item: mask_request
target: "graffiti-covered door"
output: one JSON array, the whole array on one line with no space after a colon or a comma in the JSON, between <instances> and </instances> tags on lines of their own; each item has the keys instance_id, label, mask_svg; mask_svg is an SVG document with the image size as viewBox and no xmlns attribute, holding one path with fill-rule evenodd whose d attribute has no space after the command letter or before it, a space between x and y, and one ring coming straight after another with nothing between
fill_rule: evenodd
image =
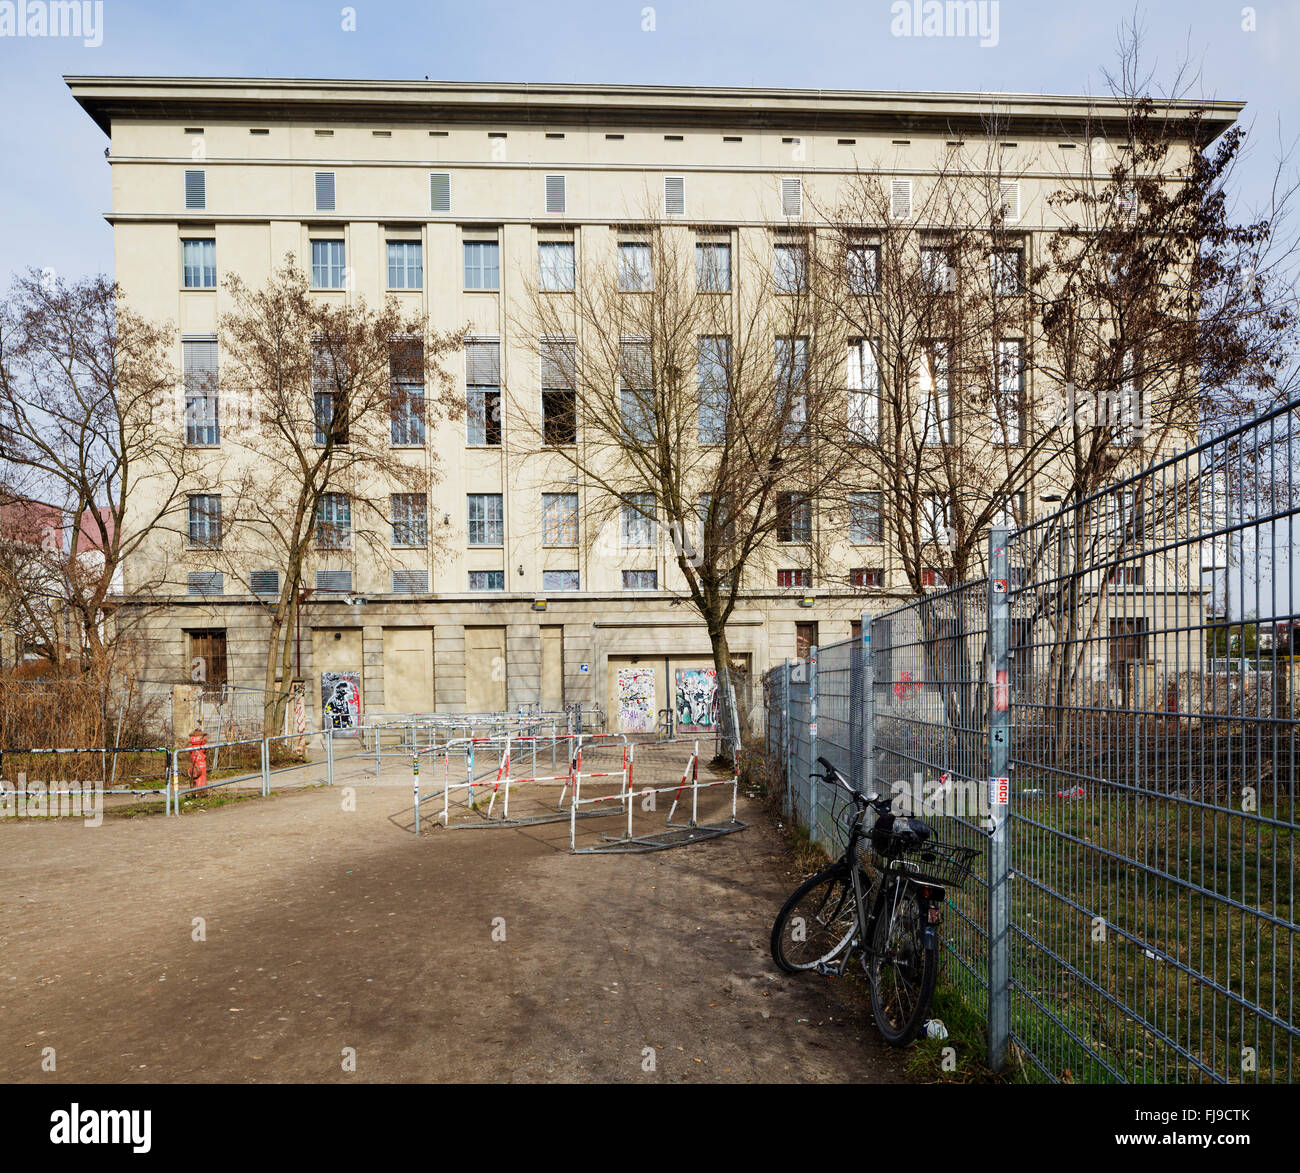
<instances>
[{"instance_id":1,"label":"graffiti-covered door","mask_svg":"<svg viewBox=\"0 0 1300 1173\"><path fill-rule=\"evenodd\" d=\"M647 733L656 730L656 688L654 667L638 666L617 668L618 731L624 733Z\"/></svg>"},{"instance_id":2,"label":"graffiti-covered door","mask_svg":"<svg viewBox=\"0 0 1300 1173\"><path fill-rule=\"evenodd\" d=\"M712 668L677 668L675 675L675 725L677 732L684 734L715 731L718 723L717 671Z\"/></svg>"}]
</instances>

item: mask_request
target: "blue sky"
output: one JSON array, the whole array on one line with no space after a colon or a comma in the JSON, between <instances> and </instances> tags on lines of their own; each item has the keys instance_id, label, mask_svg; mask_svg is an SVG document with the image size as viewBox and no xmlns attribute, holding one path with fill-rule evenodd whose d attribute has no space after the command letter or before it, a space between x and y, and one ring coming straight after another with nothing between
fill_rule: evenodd
<instances>
[{"instance_id":1,"label":"blue sky","mask_svg":"<svg viewBox=\"0 0 1300 1173\"><path fill-rule=\"evenodd\" d=\"M0 37L0 147L5 180L0 186L0 277L25 266L50 267L68 277L112 269L111 240L101 214L109 207L110 181L103 136L74 103L61 79L63 74L222 75L724 85L785 87L1102 93L1102 66L1113 61L1117 30L1135 11L1131 1L1097 0L1084 4L999 0L997 45L983 48L975 38L892 37L890 0L661 0L653 5L653 31L643 31L645 0L508 0L412 3L398 0L353 0L356 31L344 31L343 4L318 2L102 0L103 44L92 48L74 40ZM1243 5L1215 0L1165 1L1136 9L1146 31L1146 63L1167 74L1184 57L1198 69L1203 96L1247 99L1254 144L1240 195L1248 206L1265 199L1280 130L1287 143L1300 131L1300 72L1294 64L1294 46L1300 43L1300 0L1255 4L1255 32L1243 31Z\"/></svg>"}]
</instances>

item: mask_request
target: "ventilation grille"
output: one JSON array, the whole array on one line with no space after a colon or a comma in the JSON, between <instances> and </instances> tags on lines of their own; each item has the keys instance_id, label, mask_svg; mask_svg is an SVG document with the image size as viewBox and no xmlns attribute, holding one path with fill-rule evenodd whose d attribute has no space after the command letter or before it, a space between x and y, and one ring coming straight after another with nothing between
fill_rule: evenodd
<instances>
[{"instance_id":1,"label":"ventilation grille","mask_svg":"<svg viewBox=\"0 0 1300 1173\"><path fill-rule=\"evenodd\" d=\"M891 196L890 200L891 218L897 220L910 220L912 216L912 181L908 179L896 179L891 182Z\"/></svg>"},{"instance_id":2,"label":"ventilation grille","mask_svg":"<svg viewBox=\"0 0 1300 1173\"><path fill-rule=\"evenodd\" d=\"M206 173L202 170L186 170L184 177L184 200L186 209L206 209Z\"/></svg>"},{"instance_id":3,"label":"ventilation grille","mask_svg":"<svg viewBox=\"0 0 1300 1173\"><path fill-rule=\"evenodd\" d=\"M563 214L566 210L566 190L565 177L561 175L546 175L545 180L545 209L547 213L554 213Z\"/></svg>"},{"instance_id":4,"label":"ventilation grille","mask_svg":"<svg viewBox=\"0 0 1300 1173\"><path fill-rule=\"evenodd\" d=\"M430 194L430 211L437 213L447 213L451 211L451 178L450 173L433 172L429 174Z\"/></svg>"},{"instance_id":5,"label":"ventilation grille","mask_svg":"<svg viewBox=\"0 0 1300 1173\"><path fill-rule=\"evenodd\" d=\"M685 214L684 176L666 176L664 182L665 214L669 216L681 216Z\"/></svg>"},{"instance_id":6,"label":"ventilation grille","mask_svg":"<svg viewBox=\"0 0 1300 1173\"><path fill-rule=\"evenodd\" d=\"M785 217L800 217L802 213L802 180L797 177L781 179L781 190L782 212Z\"/></svg>"},{"instance_id":7,"label":"ventilation grille","mask_svg":"<svg viewBox=\"0 0 1300 1173\"><path fill-rule=\"evenodd\" d=\"M252 572L250 576L250 584L253 594L261 596L273 596L279 594L279 572L275 570L261 570Z\"/></svg>"},{"instance_id":8,"label":"ventilation grille","mask_svg":"<svg viewBox=\"0 0 1300 1173\"><path fill-rule=\"evenodd\" d=\"M320 171L315 173L315 207L316 211L331 212L336 211L335 186L335 173L331 171Z\"/></svg>"},{"instance_id":9,"label":"ventilation grille","mask_svg":"<svg viewBox=\"0 0 1300 1173\"><path fill-rule=\"evenodd\" d=\"M223 594L223 576L221 571L196 571L187 573L187 591L188 595L205 596L219 596Z\"/></svg>"},{"instance_id":10,"label":"ventilation grille","mask_svg":"<svg viewBox=\"0 0 1300 1173\"><path fill-rule=\"evenodd\" d=\"M428 570L398 569L392 572L392 593L397 594L422 594L428 592Z\"/></svg>"},{"instance_id":11,"label":"ventilation grille","mask_svg":"<svg viewBox=\"0 0 1300 1173\"><path fill-rule=\"evenodd\" d=\"M999 212L1006 221L1018 221L1021 215L1020 204L1020 186L1019 181L1002 181L999 185Z\"/></svg>"},{"instance_id":12,"label":"ventilation grille","mask_svg":"<svg viewBox=\"0 0 1300 1173\"><path fill-rule=\"evenodd\" d=\"M315 589L322 591L338 591L343 592L352 590L352 570L317 570L315 577Z\"/></svg>"}]
</instances>

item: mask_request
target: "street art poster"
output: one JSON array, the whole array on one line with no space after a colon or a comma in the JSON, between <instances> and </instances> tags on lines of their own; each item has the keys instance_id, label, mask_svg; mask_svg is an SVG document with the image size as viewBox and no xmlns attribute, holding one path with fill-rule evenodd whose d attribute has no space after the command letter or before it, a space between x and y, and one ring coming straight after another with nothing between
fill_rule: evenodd
<instances>
[{"instance_id":1,"label":"street art poster","mask_svg":"<svg viewBox=\"0 0 1300 1173\"><path fill-rule=\"evenodd\" d=\"M620 731L625 733L650 732L655 729L655 689L653 668L619 668L617 682Z\"/></svg>"},{"instance_id":2,"label":"street art poster","mask_svg":"<svg viewBox=\"0 0 1300 1173\"><path fill-rule=\"evenodd\" d=\"M678 668L676 672L676 729L683 733L710 732L717 728L718 716L717 673L715 669L696 669Z\"/></svg>"},{"instance_id":3,"label":"street art poster","mask_svg":"<svg viewBox=\"0 0 1300 1173\"><path fill-rule=\"evenodd\" d=\"M360 674L355 672L323 672L321 676L323 727L356 736L361 723Z\"/></svg>"}]
</instances>

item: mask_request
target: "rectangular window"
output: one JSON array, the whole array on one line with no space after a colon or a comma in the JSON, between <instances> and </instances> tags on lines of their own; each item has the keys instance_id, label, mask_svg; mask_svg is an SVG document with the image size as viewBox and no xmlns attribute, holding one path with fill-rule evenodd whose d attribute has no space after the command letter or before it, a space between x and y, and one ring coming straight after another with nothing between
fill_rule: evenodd
<instances>
[{"instance_id":1,"label":"rectangular window","mask_svg":"<svg viewBox=\"0 0 1300 1173\"><path fill-rule=\"evenodd\" d=\"M808 255L806 246L801 243L787 243L774 245L774 268L773 273L776 292L783 294L791 294L805 291L807 287L808 273Z\"/></svg>"},{"instance_id":2,"label":"rectangular window","mask_svg":"<svg viewBox=\"0 0 1300 1173\"><path fill-rule=\"evenodd\" d=\"M783 177L780 181L780 194L782 206L782 215L788 218L796 218L802 216L802 180L798 177Z\"/></svg>"},{"instance_id":3,"label":"rectangular window","mask_svg":"<svg viewBox=\"0 0 1300 1173\"><path fill-rule=\"evenodd\" d=\"M349 441L347 400L342 385L346 384L347 372L341 368L346 360L325 342L313 343L313 367L312 374L314 417L314 444L324 446L329 442L336 446L347 445Z\"/></svg>"},{"instance_id":4,"label":"rectangular window","mask_svg":"<svg viewBox=\"0 0 1300 1173\"><path fill-rule=\"evenodd\" d=\"M921 584L923 588L943 587L947 585L946 573L941 569L933 567L924 567L921 571Z\"/></svg>"},{"instance_id":5,"label":"rectangular window","mask_svg":"<svg viewBox=\"0 0 1300 1173\"><path fill-rule=\"evenodd\" d=\"M628 547L648 548L654 546L655 536L655 501L653 493L636 493L625 496L621 509L623 546Z\"/></svg>"},{"instance_id":6,"label":"rectangular window","mask_svg":"<svg viewBox=\"0 0 1300 1173\"><path fill-rule=\"evenodd\" d=\"M778 543L807 543L811 541L811 522L812 518L811 499L807 494L794 492L777 493L776 502L776 534Z\"/></svg>"},{"instance_id":7,"label":"rectangular window","mask_svg":"<svg viewBox=\"0 0 1300 1173\"><path fill-rule=\"evenodd\" d=\"M647 292L653 289L652 253L650 244L643 242L621 242L618 246L618 279L619 289L624 292Z\"/></svg>"},{"instance_id":8,"label":"rectangular window","mask_svg":"<svg viewBox=\"0 0 1300 1173\"><path fill-rule=\"evenodd\" d=\"M923 444L936 445L952 442L952 419L949 380L949 348L947 342L937 341L925 345L922 352L920 377L923 418Z\"/></svg>"},{"instance_id":9,"label":"rectangular window","mask_svg":"<svg viewBox=\"0 0 1300 1173\"><path fill-rule=\"evenodd\" d=\"M806 569L779 569L777 573L777 584L779 588L811 588L811 571Z\"/></svg>"},{"instance_id":10,"label":"rectangular window","mask_svg":"<svg viewBox=\"0 0 1300 1173\"><path fill-rule=\"evenodd\" d=\"M997 343L997 394L994 401L993 440L995 444L1007 446L1020 444L1023 409L1023 374L1022 361L1023 345L1020 340L1002 339Z\"/></svg>"},{"instance_id":11,"label":"rectangular window","mask_svg":"<svg viewBox=\"0 0 1300 1173\"><path fill-rule=\"evenodd\" d=\"M212 446L220 443L217 338L210 337L201 339L182 339L183 354L185 401L186 444L198 446Z\"/></svg>"},{"instance_id":12,"label":"rectangular window","mask_svg":"<svg viewBox=\"0 0 1300 1173\"><path fill-rule=\"evenodd\" d=\"M796 623L795 627L796 649L796 659L807 661L810 657L812 648L818 645L818 624L814 623Z\"/></svg>"},{"instance_id":13,"label":"rectangular window","mask_svg":"<svg viewBox=\"0 0 1300 1173\"><path fill-rule=\"evenodd\" d=\"M622 589L627 590L656 590L658 586L657 579L657 570L631 570L625 569L621 572L622 582Z\"/></svg>"},{"instance_id":14,"label":"rectangular window","mask_svg":"<svg viewBox=\"0 0 1300 1173\"><path fill-rule=\"evenodd\" d=\"M469 591L504 591L504 570L470 570L469 575Z\"/></svg>"},{"instance_id":15,"label":"rectangular window","mask_svg":"<svg viewBox=\"0 0 1300 1173\"><path fill-rule=\"evenodd\" d=\"M387 280L389 289L418 290L423 289L422 243L414 240L388 240L387 245Z\"/></svg>"},{"instance_id":16,"label":"rectangular window","mask_svg":"<svg viewBox=\"0 0 1300 1173\"><path fill-rule=\"evenodd\" d=\"M346 494L330 492L322 494L318 504L316 538L316 548L324 550L349 550L352 544L350 499Z\"/></svg>"},{"instance_id":17,"label":"rectangular window","mask_svg":"<svg viewBox=\"0 0 1300 1173\"><path fill-rule=\"evenodd\" d=\"M539 289L548 292L572 292L575 287L575 262L574 245L569 242L541 241L538 246L539 266Z\"/></svg>"},{"instance_id":18,"label":"rectangular window","mask_svg":"<svg viewBox=\"0 0 1300 1173\"><path fill-rule=\"evenodd\" d=\"M681 216L685 214L685 176L665 176L664 181L664 216Z\"/></svg>"},{"instance_id":19,"label":"rectangular window","mask_svg":"<svg viewBox=\"0 0 1300 1173\"><path fill-rule=\"evenodd\" d=\"M696 243L697 286L700 292L729 292L731 288L731 247L729 243Z\"/></svg>"},{"instance_id":20,"label":"rectangular window","mask_svg":"<svg viewBox=\"0 0 1300 1173\"><path fill-rule=\"evenodd\" d=\"M956 269L950 249L945 246L928 246L921 248L920 254L922 282L927 289L936 293L949 293L955 291L956 279Z\"/></svg>"},{"instance_id":21,"label":"rectangular window","mask_svg":"<svg viewBox=\"0 0 1300 1173\"><path fill-rule=\"evenodd\" d=\"M639 339L626 338L620 341L620 412L626 438L634 443L648 444L654 441L656 419L652 373L651 351L648 343Z\"/></svg>"},{"instance_id":22,"label":"rectangular window","mask_svg":"<svg viewBox=\"0 0 1300 1173\"><path fill-rule=\"evenodd\" d=\"M725 441L731 399L730 388L730 340L723 336L704 336L699 339L697 377L698 443L703 444L719 444Z\"/></svg>"},{"instance_id":23,"label":"rectangular window","mask_svg":"<svg viewBox=\"0 0 1300 1173\"><path fill-rule=\"evenodd\" d=\"M427 546L427 496L422 493L391 494L392 541L393 547L404 547L421 548Z\"/></svg>"},{"instance_id":24,"label":"rectangular window","mask_svg":"<svg viewBox=\"0 0 1300 1173\"><path fill-rule=\"evenodd\" d=\"M494 240L466 240L464 244L464 288L468 291L480 290L487 291L494 291L499 289L499 243Z\"/></svg>"},{"instance_id":25,"label":"rectangular window","mask_svg":"<svg viewBox=\"0 0 1300 1173\"><path fill-rule=\"evenodd\" d=\"M188 497L188 544L190 548L220 549L221 544L221 495L205 494L195 494Z\"/></svg>"},{"instance_id":26,"label":"rectangular window","mask_svg":"<svg viewBox=\"0 0 1300 1173\"><path fill-rule=\"evenodd\" d=\"M880 375L874 347L870 340L852 340L848 345L848 408L847 419L849 438L856 443L871 443L879 440Z\"/></svg>"},{"instance_id":27,"label":"rectangular window","mask_svg":"<svg viewBox=\"0 0 1300 1173\"><path fill-rule=\"evenodd\" d=\"M846 251L846 276L850 292L856 295L875 294L879 289L880 249L879 245L850 245Z\"/></svg>"},{"instance_id":28,"label":"rectangular window","mask_svg":"<svg viewBox=\"0 0 1300 1173\"><path fill-rule=\"evenodd\" d=\"M880 491L852 493L849 498L849 541L854 544L879 543L882 539L881 500Z\"/></svg>"},{"instance_id":29,"label":"rectangular window","mask_svg":"<svg viewBox=\"0 0 1300 1173\"><path fill-rule=\"evenodd\" d=\"M544 493L543 498L543 545L547 547L567 547L576 546L578 542L578 495L574 493Z\"/></svg>"},{"instance_id":30,"label":"rectangular window","mask_svg":"<svg viewBox=\"0 0 1300 1173\"><path fill-rule=\"evenodd\" d=\"M310 240L311 258L311 286L316 289L343 289L345 284L345 241L337 239Z\"/></svg>"},{"instance_id":31,"label":"rectangular window","mask_svg":"<svg viewBox=\"0 0 1300 1173\"><path fill-rule=\"evenodd\" d=\"M467 444L471 446L500 446L502 442L502 419L500 381L500 344L496 341L472 341L466 342L467 430Z\"/></svg>"},{"instance_id":32,"label":"rectangular window","mask_svg":"<svg viewBox=\"0 0 1300 1173\"><path fill-rule=\"evenodd\" d=\"M580 576L578 570L544 570L542 578L543 590L548 592L555 591L576 591L580 589Z\"/></svg>"},{"instance_id":33,"label":"rectangular window","mask_svg":"<svg viewBox=\"0 0 1300 1173\"><path fill-rule=\"evenodd\" d=\"M425 398L423 341L417 338L394 338L390 344L390 372L391 390L390 413L390 439L393 446L423 446L425 442Z\"/></svg>"},{"instance_id":34,"label":"rectangular window","mask_svg":"<svg viewBox=\"0 0 1300 1173\"><path fill-rule=\"evenodd\" d=\"M576 348L574 343L564 339L544 338L539 348L544 444L551 446L565 446L576 444L577 417L576 396L572 388L576 361Z\"/></svg>"},{"instance_id":35,"label":"rectangular window","mask_svg":"<svg viewBox=\"0 0 1300 1173\"><path fill-rule=\"evenodd\" d=\"M775 342L775 406L778 418L784 421L785 438L790 442L799 443L806 440L806 392L805 385L808 350L808 339L800 337L778 337Z\"/></svg>"},{"instance_id":36,"label":"rectangular window","mask_svg":"<svg viewBox=\"0 0 1300 1173\"><path fill-rule=\"evenodd\" d=\"M938 495L927 495L922 498L920 513L920 536L922 543L948 545L951 520L950 511L946 498Z\"/></svg>"},{"instance_id":37,"label":"rectangular window","mask_svg":"<svg viewBox=\"0 0 1300 1173\"><path fill-rule=\"evenodd\" d=\"M996 296L1016 296L1023 292L1023 249L1019 247L994 249L990 256L990 274L993 291Z\"/></svg>"},{"instance_id":38,"label":"rectangular window","mask_svg":"<svg viewBox=\"0 0 1300 1173\"><path fill-rule=\"evenodd\" d=\"M501 494L468 494L467 499L468 525L468 545L473 546L502 546L504 542L503 498Z\"/></svg>"},{"instance_id":39,"label":"rectangular window","mask_svg":"<svg viewBox=\"0 0 1300 1173\"><path fill-rule=\"evenodd\" d=\"M850 586L856 590L868 590L884 588L884 575L883 570L876 568L855 568L850 570Z\"/></svg>"},{"instance_id":40,"label":"rectangular window","mask_svg":"<svg viewBox=\"0 0 1300 1173\"><path fill-rule=\"evenodd\" d=\"M545 186L545 211L549 214L564 214L566 210L566 183L564 175L546 175L544 180Z\"/></svg>"},{"instance_id":41,"label":"rectangular window","mask_svg":"<svg viewBox=\"0 0 1300 1173\"><path fill-rule=\"evenodd\" d=\"M183 288L213 289L217 286L215 249L215 239L207 238L181 240L182 254Z\"/></svg>"},{"instance_id":42,"label":"rectangular window","mask_svg":"<svg viewBox=\"0 0 1300 1173\"><path fill-rule=\"evenodd\" d=\"M189 640L190 664L202 670L198 681L206 691L219 690L227 683L227 642L225 629L212 629L187 632Z\"/></svg>"}]
</instances>

